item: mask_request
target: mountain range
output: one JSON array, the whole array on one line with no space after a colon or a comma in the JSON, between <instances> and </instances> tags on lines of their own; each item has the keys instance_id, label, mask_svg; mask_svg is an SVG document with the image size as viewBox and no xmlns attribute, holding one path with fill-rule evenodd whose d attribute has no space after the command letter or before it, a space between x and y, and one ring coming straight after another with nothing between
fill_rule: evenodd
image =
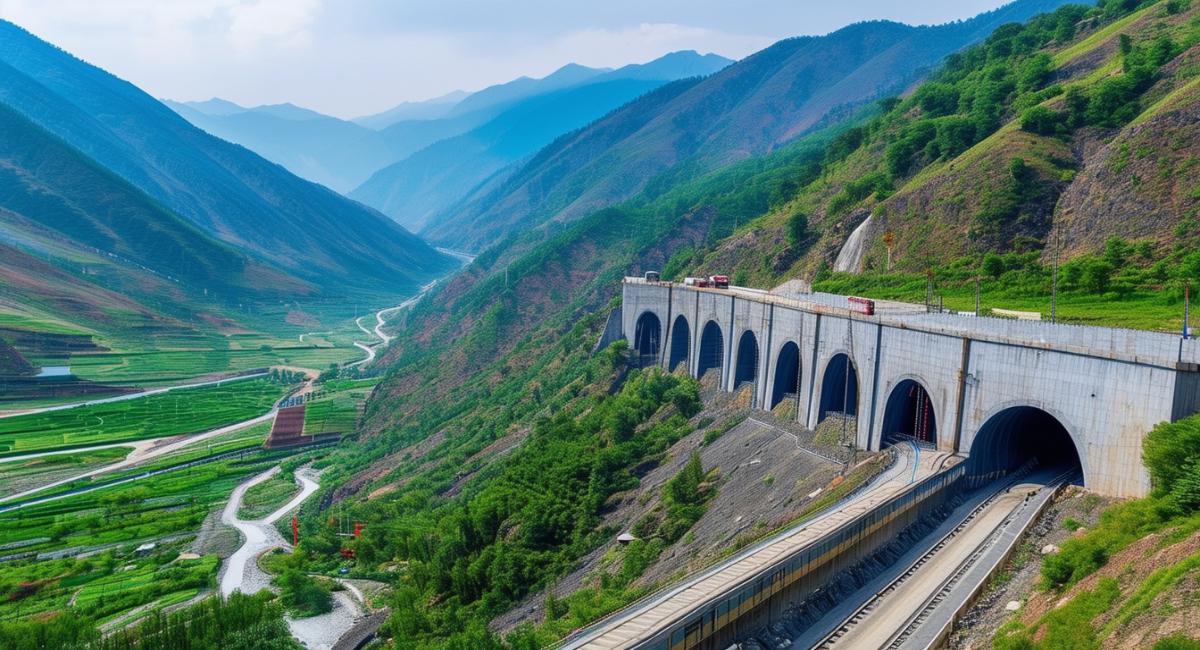
<instances>
[{"instance_id":1,"label":"mountain range","mask_svg":"<svg viewBox=\"0 0 1200 650\"><path fill-rule=\"evenodd\" d=\"M248 108L217 98L202 102L162 101L190 122L215 136L245 146L297 175L343 193L351 192L380 170L440 140L464 134L531 100L566 88L617 80L661 82L686 76L710 73L732 62L716 55L701 56L693 52L678 52L643 65L630 65L615 71L570 64L541 79L523 77L469 94L460 91L422 102L407 102L380 114L343 120L289 104L271 105ZM566 112L560 119L570 130L632 98L630 89L620 88L613 99L601 99L598 108L562 106ZM367 203L382 208L389 202L368 200L382 190L366 189ZM547 143L541 140L530 140L523 148L532 151ZM594 94L588 98L594 101L603 94Z\"/></svg>"},{"instance_id":2,"label":"mountain range","mask_svg":"<svg viewBox=\"0 0 1200 650\"><path fill-rule=\"evenodd\" d=\"M129 298L152 295L170 312L189 299L236 304L242 299L265 300L410 293L436 275L453 267L453 262L383 215L319 185L298 178L248 150L205 133L129 83L77 59L8 22L0 21L0 161L0 243L6 247L5 262L20 266L5 295L11 300L43 299L50 286L87 297L87 286L99 286ZM105 301L94 295L79 306L86 311ZM32 255L42 262L24 265L17 261Z\"/></svg>"},{"instance_id":3,"label":"mountain range","mask_svg":"<svg viewBox=\"0 0 1200 650\"><path fill-rule=\"evenodd\" d=\"M540 81L522 80L489 90L498 91L489 98L486 90L468 97L448 115L469 115L486 99L506 108L489 121L463 134L439 141L378 172L349 195L390 215L406 227L415 230L425 227L429 220L485 181L494 184L516 169L514 165L560 136L601 118L612 110L676 79L704 77L726 67L733 62L712 54L702 56L690 51L670 54L646 64L627 66L607 72L571 65ZM509 97L501 101L497 95Z\"/></svg>"},{"instance_id":4,"label":"mountain range","mask_svg":"<svg viewBox=\"0 0 1200 650\"><path fill-rule=\"evenodd\" d=\"M453 206L434 217L419 232L433 243L469 250L481 250L513 231L524 231L551 220L571 220L631 197L650 184L665 187L753 156L765 154L803 134L851 116L855 108L887 94L905 90L949 54L983 39L1002 24L1022 21L1065 4L1068 0L1020 0L969 20L937 26L916 27L882 20L856 24L824 36L787 39L744 59L707 78L677 82L635 100L590 125L557 139L501 182L480 185Z\"/></svg>"}]
</instances>

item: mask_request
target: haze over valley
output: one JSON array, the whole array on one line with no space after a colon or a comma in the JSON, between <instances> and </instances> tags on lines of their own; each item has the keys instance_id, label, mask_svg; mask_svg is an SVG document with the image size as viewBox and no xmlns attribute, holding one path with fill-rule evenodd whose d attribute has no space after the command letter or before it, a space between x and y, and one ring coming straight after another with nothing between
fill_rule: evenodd
<instances>
[{"instance_id":1,"label":"haze over valley","mask_svg":"<svg viewBox=\"0 0 1200 650\"><path fill-rule=\"evenodd\" d=\"M928 648L1200 648L1200 350L1190 320L1193 285L1200 286L1200 4L1192 0L893 2L609 3L605 5L352 3L210 0L93 3L0 3L0 649L397 650Z\"/></svg>"}]
</instances>

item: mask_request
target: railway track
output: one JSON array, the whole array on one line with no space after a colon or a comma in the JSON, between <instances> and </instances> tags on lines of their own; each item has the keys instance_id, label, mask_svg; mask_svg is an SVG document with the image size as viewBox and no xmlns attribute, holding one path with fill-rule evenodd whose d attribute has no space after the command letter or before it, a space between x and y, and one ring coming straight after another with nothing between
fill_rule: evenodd
<instances>
[{"instance_id":1,"label":"railway track","mask_svg":"<svg viewBox=\"0 0 1200 650\"><path fill-rule=\"evenodd\" d=\"M965 577L994 546L1001 534L1028 501L1031 494L1048 489L1053 490L1078 474L1076 469L1065 471L1041 483L1031 482L1034 492L1012 491L1021 485L1032 468L1027 467L1003 481L957 525L942 537L906 569L846 618L814 646L814 650L835 648L894 649L906 644L962 584ZM904 618L900 625L888 627L889 621L880 619L897 613L887 611L890 606L902 607L914 597L913 590L927 594L917 609ZM936 583L932 591L926 589L930 576L920 571L943 560L958 561L949 576ZM959 560L964 549L946 550L960 542L967 543L966 558ZM980 525L986 526L983 530L975 530Z\"/></svg>"}]
</instances>

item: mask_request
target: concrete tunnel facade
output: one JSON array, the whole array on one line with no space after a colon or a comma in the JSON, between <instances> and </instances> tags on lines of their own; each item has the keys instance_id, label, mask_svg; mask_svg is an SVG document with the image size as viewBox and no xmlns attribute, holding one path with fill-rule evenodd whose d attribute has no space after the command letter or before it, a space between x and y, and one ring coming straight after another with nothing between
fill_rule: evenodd
<instances>
[{"instance_id":1,"label":"concrete tunnel facade","mask_svg":"<svg viewBox=\"0 0 1200 650\"><path fill-rule=\"evenodd\" d=\"M972 318L942 314L864 315L831 305L837 297L824 296L821 301L786 298L760 291L700 289L626 278L620 315L623 337L637 350L638 321L653 313L662 337L656 346L656 365L684 367L694 377L703 369L720 373L720 389L731 392L741 383L752 381L755 407L771 409L782 393L796 394L796 420L813 428L822 416L823 395L834 401L845 388L823 385L827 368L841 356L849 360L857 385L854 440L860 448L879 450L887 435L931 423L935 431L931 441L937 449L969 457L974 453L988 455L996 462L971 461L973 468L991 469L1022 453L1021 431L1034 426L1057 431L1045 417L1015 417L1016 413L1044 413L1065 432L1056 448L1071 440L1089 489L1112 496L1143 496L1150 490L1149 477L1140 461L1142 437L1158 422L1175 420L1200 410L1200 343L1163 333ZM915 424L888 412L890 399L897 391L913 391L917 385L922 412L905 411ZM777 371L784 348L798 358L797 378ZM753 369L738 363L740 346L751 339L757 354ZM714 328L721 334L719 350L711 344Z\"/></svg>"}]
</instances>

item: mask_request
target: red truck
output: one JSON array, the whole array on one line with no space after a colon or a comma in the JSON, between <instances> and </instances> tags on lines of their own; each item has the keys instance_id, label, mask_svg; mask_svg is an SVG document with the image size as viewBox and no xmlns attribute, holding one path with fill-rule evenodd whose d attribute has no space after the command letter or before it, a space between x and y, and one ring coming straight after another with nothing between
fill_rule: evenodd
<instances>
[{"instance_id":1,"label":"red truck","mask_svg":"<svg viewBox=\"0 0 1200 650\"><path fill-rule=\"evenodd\" d=\"M869 315L875 315L875 303L873 300L852 296L848 297L849 307L850 310Z\"/></svg>"}]
</instances>

